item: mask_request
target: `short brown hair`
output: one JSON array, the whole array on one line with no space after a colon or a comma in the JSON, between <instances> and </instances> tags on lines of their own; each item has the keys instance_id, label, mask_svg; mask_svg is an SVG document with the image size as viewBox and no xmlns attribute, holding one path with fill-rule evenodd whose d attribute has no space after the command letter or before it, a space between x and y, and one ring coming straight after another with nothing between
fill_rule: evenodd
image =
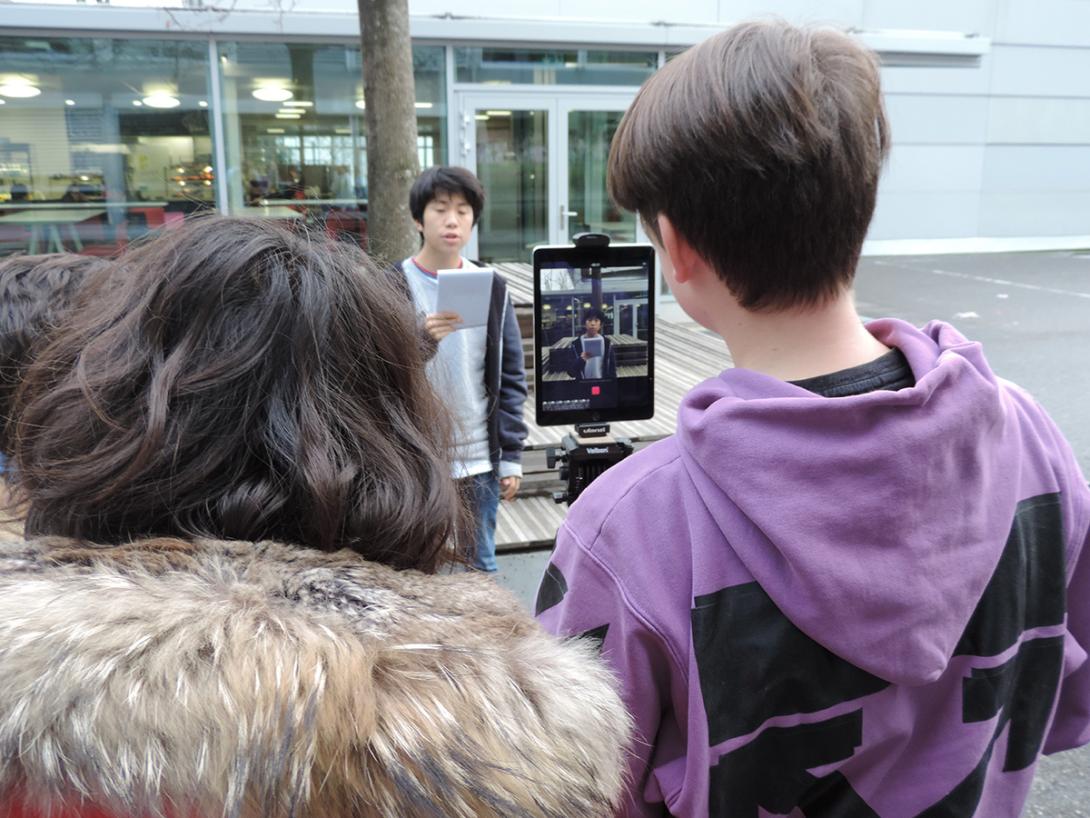
<instances>
[{"instance_id":1,"label":"short brown hair","mask_svg":"<svg viewBox=\"0 0 1090 818\"><path fill-rule=\"evenodd\" d=\"M679 232L712 266L744 308L774 310L821 303L850 284L874 208L880 169L888 149L888 127L882 103L877 56L845 34L829 29L801 29L780 21L745 22L706 40L667 64L644 84L615 134L609 161L609 190L619 205L638 213L649 231L657 237L656 215L664 214Z\"/></svg>"},{"instance_id":2,"label":"short brown hair","mask_svg":"<svg viewBox=\"0 0 1090 818\"><path fill-rule=\"evenodd\" d=\"M83 280L93 269L111 265L111 261L89 256L64 253L60 254L11 256L0 261L0 452L11 454L11 412L15 394L36 344L40 345L73 302Z\"/></svg>"},{"instance_id":3,"label":"short brown hair","mask_svg":"<svg viewBox=\"0 0 1090 818\"><path fill-rule=\"evenodd\" d=\"M400 568L434 570L449 552L446 544L459 521L461 502L446 459L450 434L443 410L427 382L415 315L399 289L358 248L258 220L200 217L123 254L112 270L88 283L78 307L33 360L16 401L15 460L21 491L28 503L27 533L64 535L109 544L156 536L280 541L324 550L353 549L370 559Z\"/></svg>"}]
</instances>

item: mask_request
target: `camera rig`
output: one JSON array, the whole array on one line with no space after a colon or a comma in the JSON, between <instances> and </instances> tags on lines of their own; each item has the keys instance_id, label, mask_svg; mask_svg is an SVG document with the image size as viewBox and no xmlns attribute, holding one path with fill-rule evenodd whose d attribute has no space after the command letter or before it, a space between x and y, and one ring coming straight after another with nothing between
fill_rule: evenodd
<instances>
[{"instance_id":1,"label":"camera rig","mask_svg":"<svg viewBox=\"0 0 1090 818\"><path fill-rule=\"evenodd\" d=\"M559 478L566 483L565 490L552 492L555 503L573 503L592 482L609 468L633 453L634 447L629 439L611 436L609 423L596 417L592 420L575 423L573 432L563 436L560 447L546 448L546 464L550 470L559 466ZM626 270L621 272L603 269L603 264L596 259L588 264L587 273L590 283L589 302L596 304L602 303L603 279L632 274ZM612 242L608 235L600 233L582 233L573 237L572 244L576 249L606 252Z\"/></svg>"},{"instance_id":2,"label":"camera rig","mask_svg":"<svg viewBox=\"0 0 1090 818\"><path fill-rule=\"evenodd\" d=\"M615 438L611 436L609 423L585 423L575 425L574 434L570 433L563 437L560 449L552 447L546 449L546 462L549 470L559 465L559 477L566 482L566 490L553 493L554 503L572 503L590 483L609 468L622 460L633 452L633 444L626 438Z\"/></svg>"}]
</instances>

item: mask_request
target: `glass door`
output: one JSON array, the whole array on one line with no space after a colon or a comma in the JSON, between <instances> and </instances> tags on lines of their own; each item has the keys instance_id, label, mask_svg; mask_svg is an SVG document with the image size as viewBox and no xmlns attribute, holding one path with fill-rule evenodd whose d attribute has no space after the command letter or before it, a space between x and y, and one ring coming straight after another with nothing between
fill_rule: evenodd
<instances>
[{"instance_id":1,"label":"glass door","mask_svg":"<svg viewBox=\"0 0 1090 818\"><path fill-rule=\"evenodd\" d=\"M461 94L460 106L463 164L477 173L486 193L485 206L466 255L487 262L528 261L535 245L551 243L556 232L555 164L557 155L555 98L491 93Z\"/></svg>"},{"instance_id":2,"label":"glass door","mask_svg":"<svg viewBox=\"0 0 1090 818\"><path fill-rule=\"evenodd\" d=\"M459 93L461 163L476 172L486 192L485 208L466 255L486 262L529 261L534 247L543 244L566 244L580 232L604 232L620 243L646 240L634 216L613 205L606 192L606 170L611 140L633 94L587 94L551 91L518 92L464 91Z\"/></svg>"},{"instance_id":3,"label":"glass door","mask_svg":"<svg viewBox=\"0 0 1090 818\"><path fill-rule=\"evenodd\" d=\"M606 171L612 138L631 99L629 95L582 97L575 95L558 100L560 121L558 154L566 159L560 167L559 189L563 198L558 209L560 220L557 243L568 243L574 235L583 232L606 233L614 242L633 242L639 240L637 221L634 215L616 206L609 197L606 188Z\"/></svg>"}]
</instances>

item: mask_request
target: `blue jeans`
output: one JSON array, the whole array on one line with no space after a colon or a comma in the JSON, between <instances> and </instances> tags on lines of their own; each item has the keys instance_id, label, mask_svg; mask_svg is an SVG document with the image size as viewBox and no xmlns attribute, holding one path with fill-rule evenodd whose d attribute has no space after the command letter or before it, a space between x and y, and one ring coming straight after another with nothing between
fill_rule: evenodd
<instances>
[{"instance_id":1,"label":"blue jeans","mask_svg":"<svg viewBox=\"0 0 1090 818\"><path fill-rule=\"evenodd\" d=\"M495 532L498 506L500 495L499 482L494 473L490 471L466 478L467 488L467 497L473 518L473 530L475 534L475 546L472 551L473 556L472 563L478 570L489 572L497 572L495 556Z\"/></svg>"}]
</instances>

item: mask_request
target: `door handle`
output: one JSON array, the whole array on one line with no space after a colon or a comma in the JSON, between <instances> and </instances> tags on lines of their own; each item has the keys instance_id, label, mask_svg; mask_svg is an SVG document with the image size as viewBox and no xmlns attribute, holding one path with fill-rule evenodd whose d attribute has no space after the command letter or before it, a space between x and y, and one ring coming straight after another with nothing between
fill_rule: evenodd
<instances>
[{"instance_id":1,"label":"door handle","mask_svg":"<svg viewBox=\"0 0 1090 818\"><path fill-rule=\"evenodd\" d=\"M568 210L566 206L562 204L560 207L560 215L561 219L568 217L575 217L579 215L577 211Z\"/></svg>"}]
</instances>

